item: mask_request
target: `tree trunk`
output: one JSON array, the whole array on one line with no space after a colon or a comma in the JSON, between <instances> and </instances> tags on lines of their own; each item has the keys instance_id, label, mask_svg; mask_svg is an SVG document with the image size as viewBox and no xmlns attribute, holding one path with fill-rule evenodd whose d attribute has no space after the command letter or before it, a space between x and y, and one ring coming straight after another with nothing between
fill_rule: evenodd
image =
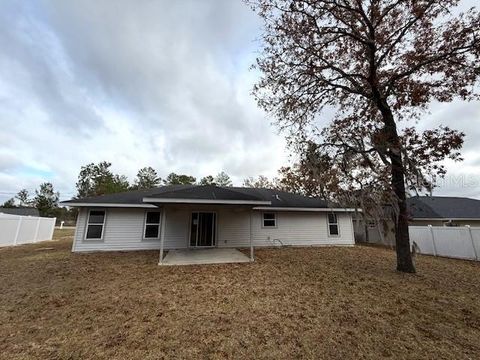
<instances>
[{"instance_id":1,"label":"tree trunk","mask_svg":"<svg viewBox=\"0 0 480 360\"><path fill-rule=\"evenodd\" d=\"M410 248L410 243L408 227L408 211L406 201L405 178L405 171L402 159L401 145L393 115L387 103L382 101L381 111L385 125L384 129L389 151L389 156L391 163L391 181L392 189L396 197L398 208L398 216L395 217L395 236L397 260L397 270L402 272L411 273L416 273L412 258Z\"/></svg>"},{"instance_id":2,"label":"tree trunk","mask_svg":"<svg viewBox=\"0 0 480 360\"><path fill-rule=\"evenodd\" d=\"M391 174L392 176L392 188L396 196L398 204L398 216L396 217L395 228L395 236L397 259L397 270L402 272L415 273L415 268L412 259L410 248L410 244L408 224L408 211L406 203L406 198L404 170L401 153L397 154L392 154L390 157L392 164Z\"/></svg>"},{"instance_id":3,"label":"tree trunk","mask_svg":"<svg viewBox=\"0 0 480 360\"><path fill-rule=\"evenodd\" d=\"M402 159L402 145L398 133L394 117L385 95L381 93L378 84L376 57L375 34L375 30L372 25L369 30L369 35L371 42L368 48L367 55L369 59L369 76L368 80L372 90L372 99L382 116L384 127L384 131L386 150L386 155L390 158L391 166L391 183L392 189L396 197L398 208L398 215L395 219L395 235L397 259L397 270L402 272L415 273L415 269L412 258L410 248L410 242L408 228L408 214L406 202L405 177L405 170Z\"/></svg>"}]
</instances>

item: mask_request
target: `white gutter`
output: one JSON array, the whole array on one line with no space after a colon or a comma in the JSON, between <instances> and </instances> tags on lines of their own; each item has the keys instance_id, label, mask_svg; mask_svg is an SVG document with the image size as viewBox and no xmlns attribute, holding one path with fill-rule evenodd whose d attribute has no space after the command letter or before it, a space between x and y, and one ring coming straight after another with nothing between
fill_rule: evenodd
<instances>
[{"instance_id":1,"label":"white gutter","mask_svg":"<svg viewBox=\"0 0 480 360\"><path fill-rule=\"evenodd\" d=\"M109 207L130 208L157 208L157 206L149 204L132 204L110 203L76 203L62 202L59 204L71 207Z\"/></svg>"},{"instance_id":2,"label":"white gutter","mask_svg":"<svg viewBox=\"0 0 480 360\"><path fill-rule=\"evenodd\" d=\"M347 208L309 208L289 207L254 207L253 210L268 211L291 211L312 212L354 212L356 211L361 212L361 210L359 209Z\"/></svg>"},{"instance_id":3,"label":"white gutter","mask_svg":"<svg viewBox=\"0 0 480 360\"><path fill-rule=\"evenodd\" d=\"M183 204L214 204L235 205L270 205L271 201L247 200L220 200L222 199L217 200L197 199L187 199L165 198L151 198L147 197L143 198L143 202L148 203L153 203L170 204L174 203Z\"/></svg>"}]
</instances>

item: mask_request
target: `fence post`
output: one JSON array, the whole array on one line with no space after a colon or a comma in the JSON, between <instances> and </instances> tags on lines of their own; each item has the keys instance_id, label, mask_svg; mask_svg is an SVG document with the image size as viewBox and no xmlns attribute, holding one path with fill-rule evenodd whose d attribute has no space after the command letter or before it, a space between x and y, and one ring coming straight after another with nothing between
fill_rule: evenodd
<instances>
[{"instance_id":1,"label":"fence post","mask_svg":"<svg viewBox=\"0 0 480 360\"><path fill-rule=\"evenodd\" d=\"M473 249L475 260L480 260L477 253L475 246L475 244L473 236L470 225L466 225L466 226L468 229L469 234Z\"/></svg>"},{"instance_id":2,"label":"fence post","mask_svg":"<svg viewBox=\"0 0 480 360\"><path fill-rule=\"evenodd\" d=\"M428 225L430 231L433 247L433 255L436 256L437 256L437 252L436 248L434 232L433 227L432 225Z\"/></svg>"},{"instance_id":3,"label":"fence post","mask_svg":"<svg viewBox=\"0 0 480 360\"><path fill-rule=\"evenodd\" d=\"M50 235L48 240L52 240L53 238L53 236L55 228L56 218L53 218L53 223L51 229ZM63 225L63 220L62 223Z\"/></svg>"},{"instance_id":4,"label":"fence post","mask_svg":"<svg viewBox=\"0 0 480 360\"><path fill-rule=\"evenodd\" d=\"M19 217L18 220L16 231L16 232L13 245L16 246L18 241L18 238L22 222L23 217Z\"/></svg>"},{"instance_id":5,"label":"fence post","mask_svg":"<svg viewBox=\"0 0 480 360\"><path fill-rule=\"evenodd\" d=\"M36 230L35 228L35 233L34 237L33 242L37 242L38 233L41 219L39 216L37 219Z\"/></svg>"}]
</instances>

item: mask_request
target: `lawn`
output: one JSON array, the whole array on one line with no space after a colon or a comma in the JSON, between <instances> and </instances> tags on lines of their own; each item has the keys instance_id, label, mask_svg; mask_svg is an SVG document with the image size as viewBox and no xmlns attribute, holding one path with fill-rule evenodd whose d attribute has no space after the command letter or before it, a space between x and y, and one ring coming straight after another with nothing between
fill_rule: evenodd
<instances>
[{"instance_id":1,"label":"lawn","mask_svg":"<svg viewBox=\"0 0 480 360\"><path fill-rule=\"evenodd\" d=\"M71 254L71 235L67 231L57 235L57 241L0 249L0 357L7 359L22 358L67 359L101 358L107 359L214 358L342 358L346 359L381 358L480 359L480 263L420 256L416 256L418 275L400 274L392 270L395 257L391 250L366 247L342 248L297 248L256 250L256 263L178 267L158 267L158 251L119 253Z\"/></svg>"}]
</instances>

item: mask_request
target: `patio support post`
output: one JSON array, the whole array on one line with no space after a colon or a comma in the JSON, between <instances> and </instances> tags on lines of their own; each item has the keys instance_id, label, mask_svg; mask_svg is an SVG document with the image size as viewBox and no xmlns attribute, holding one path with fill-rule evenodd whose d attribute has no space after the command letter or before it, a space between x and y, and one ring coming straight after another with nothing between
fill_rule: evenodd
<instances>
[{"instance_id":1,"label":"patio support post","mask_svg":"<svg viewBox=\"0 0 480 360\"><path fill-rule=\"evenodd\" d=\"M254 260L254 249L253 245L252 228L252 220L253 208L250 212L250 261L253 262Z\"/></svg>"},{"instance_id":2,"label":"patio support post","mask_svg":"<svg viewBox=\"0 0 480 360\"><path fill-rule=\"evenodd\" d=\"M165 236L166 220L166 209L167 208L163 207L161 213L162 213L161 226L160 244L160 248L159 265L161 265L163 261L164 243Z\"/></svg>"}]
</instances>

